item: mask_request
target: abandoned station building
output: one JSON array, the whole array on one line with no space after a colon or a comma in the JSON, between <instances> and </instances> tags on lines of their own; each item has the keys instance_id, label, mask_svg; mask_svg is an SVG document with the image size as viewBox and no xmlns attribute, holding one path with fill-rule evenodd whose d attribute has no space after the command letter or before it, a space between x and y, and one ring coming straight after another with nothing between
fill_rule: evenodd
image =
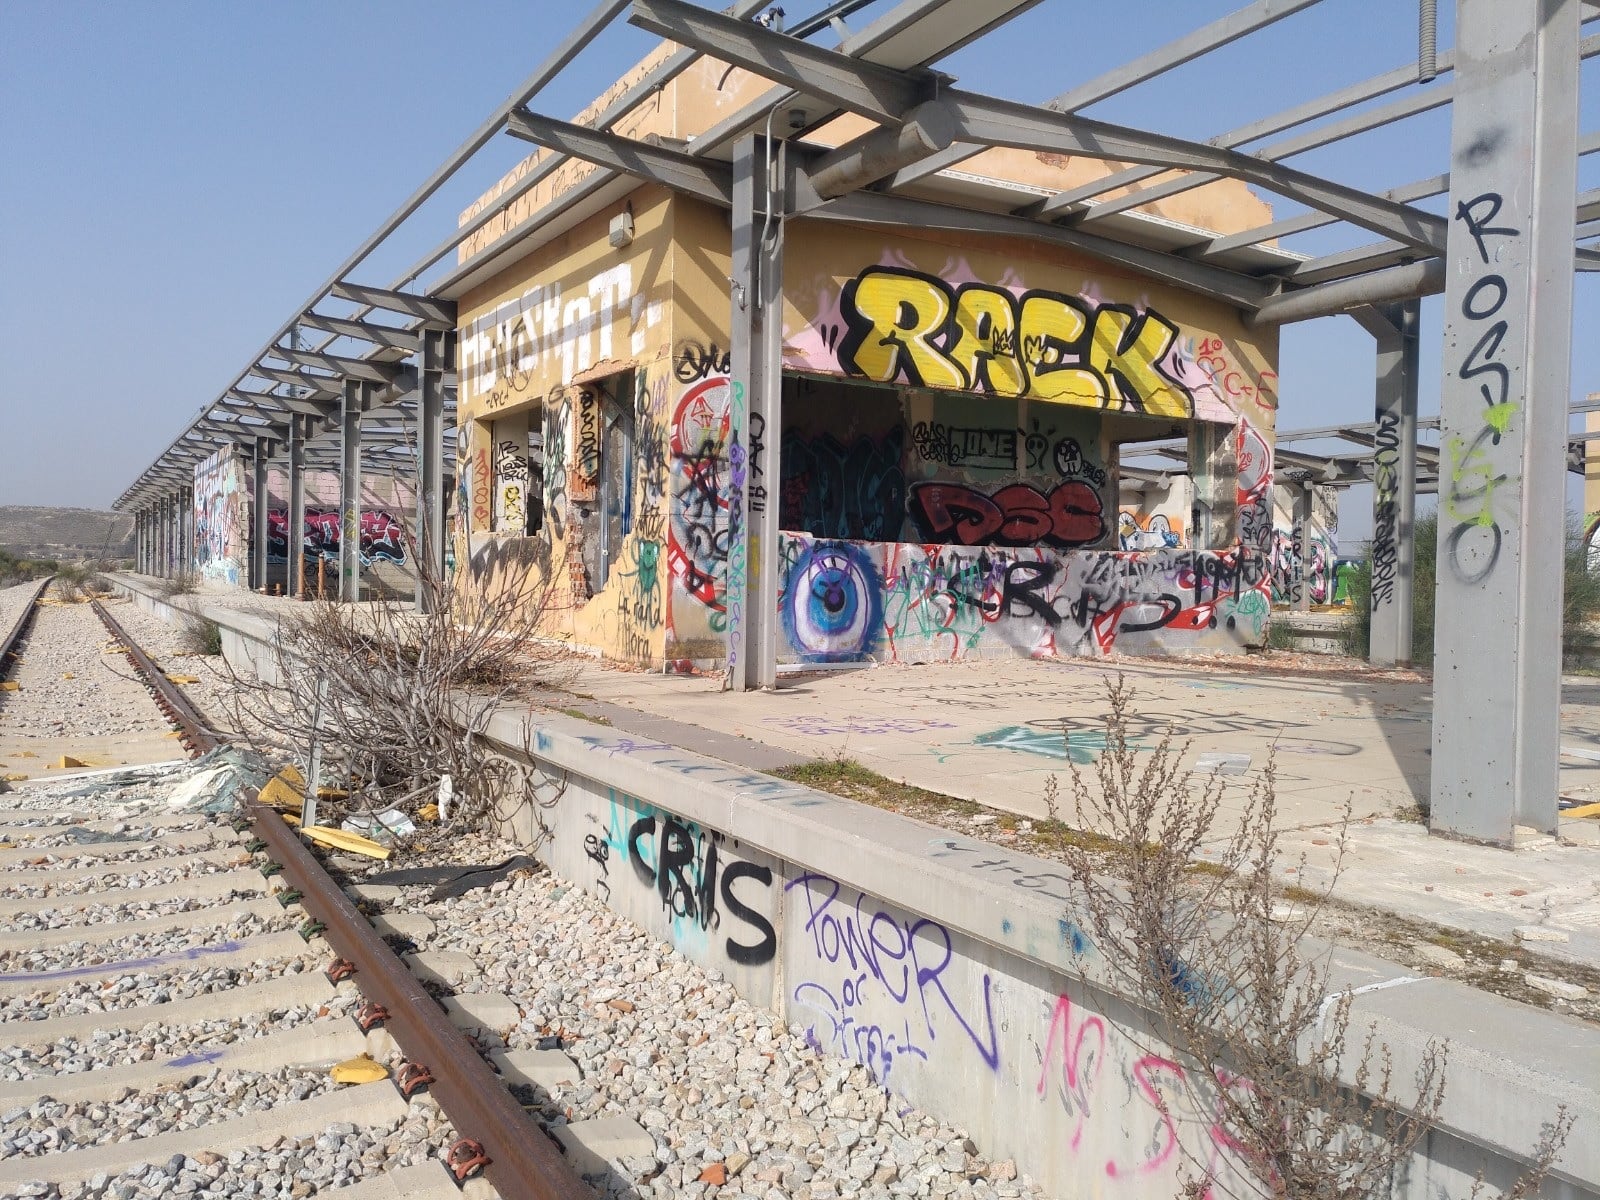
<instances>
[{"instance_id":1,"label":"abandoned station building","mask_svg":"<svg viewBox=\"0 0 1600 1200\"><path fill-rule=\"evenodd\" d=\"M503 241L486 266L447 295L460 306L456 558L462 586L496 588L535 577L547 584L546 616L553 632L610 656L657 668L725 666L742 610L775 590L777 662L821 663L1246 647L1263 641L1278 563L1294 504L1271 496L1277 329L1247 330L1235 308L1041 242L802 218L757 220L754 237L784 244L769 306L782 322L778 421L729 382L733 307L763 304L736 281L726 203L639 180L617 185L579 221L508 238L505 233L598 170L571 160L462 246L463 259ZM681 74L616 128L623 136L681 148L758 94L765 81L706 58ZM1100 164L993 148L968 161L954 186L1003 210L1104 172ZM1175 198L1171 215L1127 214L1157 229L1228 231L1261 223L1267 207L1240 184L1221 181ZM1130 443L1186 441L1189 476L1172 481L1121 479L1119 456ZM809 138L821 147L843 143L870 126L845 116ZM462 217L465 221L552 154L530 157ZM760 578L762 528L777 530L776 579ZM648 59L578 120L581 125L655 64Z\"/></svg>"}]
</instances>

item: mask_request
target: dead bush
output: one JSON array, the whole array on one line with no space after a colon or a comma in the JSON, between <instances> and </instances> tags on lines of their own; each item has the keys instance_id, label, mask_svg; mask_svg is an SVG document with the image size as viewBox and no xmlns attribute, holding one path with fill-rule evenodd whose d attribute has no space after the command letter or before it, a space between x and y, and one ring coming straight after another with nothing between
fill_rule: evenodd
<instances>
[{"instance_id":1,"label":"dead bush","mask_svg":"<svg viewBox=\"0 0 1600 1200\"><path fill-rule=\"evenodd\" d=\"M1331 947L1306 937L1328 893L1296 888L1292 904L1273 882L1280 857L1274 764L1270 758L1250 783L1231 830L1217 827L1225 780L1219 771L1199 778L1181 765L1188 750L1169 734L1153 749L1134 750L1132 692L1121 678L1108 686L1104 749L1089 780L1075 763L1070 770L1077 824L1111 839L1066 843L1063 853L1084 900L1084 912L1110 982L1149 1013L1152 1052L1180 1057L1193 1110L1210 1114L1224 1137L1207 1139L1205 1158L1186 1145L1185 1192L1194 1195L1301 1200L1359 1200L1386 1195L1439 1114L1445 1092L1448 1047L1437 1040L1426 1045L1410 1082L1396 1080L1389 1047L1352 1028L1351 994L1331 979ZM1564 1109L1531 1154L1531 1166L1505 1193L1513 1198L1532 1194L1551 1166L1572 1124ZM1335 878L1343 861L1350 811L1347 803L1339 829ZM1222 1163L1208 1156L1224 1145Z\"/></svg>"},{"instance_id":2,"label":"dead bush","mask_svg":"<svg viewBox=\"0 0 1600 1200\"><path fill-rule=\"evenodd\" d=\"M371 811L432 801L448 777L443 817L452 825L500 824L531 808L534 828L548 832L542 816L562 790L532 764L531 726L525 721L511 740L523 753L503 754L486 736L492 715L518 691L557 682L565 661L539 643L535 635L545 604L546 587L535 581L506 584L491 592L464 588L459 594L423 566L427 611L388 601L348 604L316 599L280 621L269 661L255 677L235 676L241 698L235 721L258 750L281 757L286 748L305 765L314 742L322 750L322 781L348 789L350 806Z\"/></svg>"}]
</instances>

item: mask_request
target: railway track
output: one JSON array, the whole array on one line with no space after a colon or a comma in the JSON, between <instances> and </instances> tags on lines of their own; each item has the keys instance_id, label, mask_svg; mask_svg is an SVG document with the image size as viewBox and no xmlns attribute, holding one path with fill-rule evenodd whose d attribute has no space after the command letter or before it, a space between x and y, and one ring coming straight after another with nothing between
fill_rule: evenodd
<instances>
[{"instance_id":1,"label":"railway track","mask_svg":"<svg viewBox=\"0 0 1600 1200\"><path fill-rule=\"evenodd\" d=\"M229 819L171 808L162 801L186 772L170 765L111 776L112 782L34 780L0 802L0 1195L76 1200L187 1195L334 1196L339 1200L470 1195L557 1200L592 1195L507 1087L528 1087L519 1062L482 1018L482 999L440 1003L471 969L459 956L395 953L427 944L434 923L404 913L368 920L275 810L244 794ZM205 756L220 745L215 728L102 604L93 610L192 756ZM27 704L26 686L8 702Z\"/></svg>"}]
</instances>

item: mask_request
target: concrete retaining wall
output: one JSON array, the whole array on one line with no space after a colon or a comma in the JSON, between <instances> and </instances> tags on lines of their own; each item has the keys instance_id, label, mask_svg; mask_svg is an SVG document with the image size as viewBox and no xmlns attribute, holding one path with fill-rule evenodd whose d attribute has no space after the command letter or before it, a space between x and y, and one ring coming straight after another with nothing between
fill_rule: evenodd
<instances>
[{"instance_id":1,"label":"concrete retaining wall","mask_svg":"<svg viewBox=\"0 0 1600 1200\"><path fill-rule=\"evenodd\" d=\"M1098 952L1073 919L1073 894L1063 867L623 732L560 716L502 713L489 730L512 754L530 748L536 768L565 786L543 856L552 868L704 966L720 971L752 1002L772 1009L823 1051L866 1064L889 1090L968 1130L986 1155L1007 1158L1061 1196L1172 1197L1184 1159L1227 1172L1224 1137L1207 1112L1193 1110L1182 1084L1182 1067L1148 1037L1139 1011L1106 987ZM1354 998L1356 1041L1367 1024L1394 1050L1396 1080L1408 1080L1430 1037L1450 1040L1450 1080L1440 1129L1431 1135L1394 1195L1417 1200L1467 1196L1480 1169L1491 1184L1507 1184L1563 1103L1578 1119L1546 1198L1600 1197L1600 1029L1438 979L1419 979L1382 960L1340 949L1333 955L1337 986L1367 989ZM202 603L197 606L229 630L224 643L238 667L259 656L263 625ZM165 602L141 594L141 606L158 613L193 596ZM527 840L534 824L524 812L509 832Z\"/></svg>"}]
</instances>

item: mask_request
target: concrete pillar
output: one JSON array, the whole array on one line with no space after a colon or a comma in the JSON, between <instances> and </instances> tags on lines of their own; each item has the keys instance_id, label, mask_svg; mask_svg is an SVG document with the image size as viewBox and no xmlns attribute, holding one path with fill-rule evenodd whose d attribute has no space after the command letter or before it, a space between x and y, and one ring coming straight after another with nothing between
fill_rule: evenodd
<instances>
[{"instance_id":1,"label":"concrete pillar","mask_svg":"<svg viewBox=\"0 0 1600 1200\"><path fill-rule=\"evenodd\" d=\"M159 562L157 574L163 578L170 578L171 551L172 539L171 524L172 504L170 495L163 495L160 501L160 539Z\"/></svg>"},{"instance_id":2,"label":"concrete pillar","mask_svg":"<svg viewBox=\"0 0 1600 1200\"><path fill-rule=\"evenodd\" d=\"M772 192L765 141L754 136L743 139L735 148L732 229L732 272L730 342L730 515L728 579L728 685L735 690L776 687L780 627L778 609L780 559L778 509L775 483L781 470L778 458L782 424L782 318L780 306L783 266L783 191Z\"/></svg>"},{"instance_id":3,"label":"concrete pillar","mask_svg":"<svg viewBox=\"0 0 1600 1200\"><path fill-rule=\"evenodd\" d=\"M1309 612L1311 598L1311 571L1314 548L1313 523L1315 514L1314 485L1308 480L1296 484L1293 511L1296 559L1291 599L1293 611Z\"/></svg>"},{"instance_id":4,"label":"concrete pillar","mask_svg":"<svg viewBox=\"0 0 1600 1200\"><path fill-rule=\"evenodd\" d=\"M418 611L426 611L430 600L425 580L443 581L445 565L445 543L443 465L445 452L443 419L447 378L455 373L457 336L454 330L426 329L424 333L419 376L419 475L417 493L416 561L414 565L417 575L415 600Z\"/></svg>"},{"instance_id":5,"label":"concrete pillar","mask_svg":"<svg viewBox=\"0 0 1600 1200\"><path fill-rule=\"evenodd\" d=\"M1376 366L1372 564L1369 661L1383 667L1410 663L1412 656L1415 498L1416 494L1418 366L1420 302L1415 301L1358 311L1355 315L1376 338Z\"/></svg>"},{"instance_id":6,"label":"concrete pillar","mask_svg":"<svg viewBox=\"0 0 1600 1200\"><path fill-rule=\"evenodd\" d=\"M138 574L144 574L145 526L145 513L142 508L135 510L134 539L134 571Z\"/></svg>"},{"instance_id":7,"label":"concrete pillar","mask_svg":"<svg viewBox=\"0 0 1600 1200\"><path fill-rule=\"evenodd\" d=\"M182 488L179 495L179 573L186 576L193 574L195 567L193 506L193 496L192 489Z\"/></svg>"},{"instance_id":8,"label":"concrete pillar","mask_svg":"<svg viewBox=\"0 0 1600 1200\"><path fill-rule=\"evenodd\" d=\"M306 586L304 557L305 539L305 416L295 415L290 419L289 455L286 506L286 589L291 596L304 598Z\"/></svg>"},{"instance_id":9,"label":"concrete pillar","mask_svg":"<svg viewBox=\"0 0 1600 1200\"><path fill-rule=\"evenodd\" d=\"M1517 824L1552 831L1557 825L1563 537L1574 264L1579 0L1458 0L1441 409L1441 465L1430 827L1436 832L1510 846Z\"/></svg>"},{"instance_id":10,"label":"concrete pillar","mask_svg":"<svg viewBox=\"0 0 1600 1200\"><path fill-rule=\"evenodd\" d=\"M359 381L346 379L344 383L341 416L341 502L339 599L344 602L353 602L359 599L360 570L359 539L361 513L360 494L361 469L360 458L360 419L365 397L365 386Z\"/></svg>"}]
</instances>

